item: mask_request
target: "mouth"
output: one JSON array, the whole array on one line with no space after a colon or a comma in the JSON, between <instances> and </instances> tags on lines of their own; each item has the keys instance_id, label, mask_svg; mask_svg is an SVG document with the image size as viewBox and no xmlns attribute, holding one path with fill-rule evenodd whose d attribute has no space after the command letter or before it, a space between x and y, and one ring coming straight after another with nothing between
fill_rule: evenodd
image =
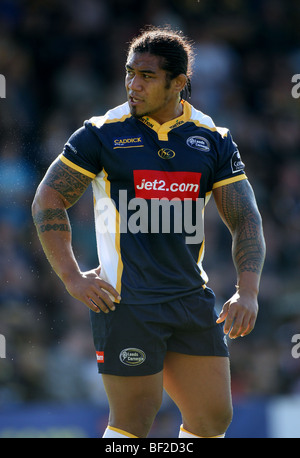
<instances>
[{"instance_id":1,"label":"mouth","mask_svg":"<svg viewBox=\"0 0 300 458\"><path fill-rule=\"evenodd\" d=\"M136 106L141 104L142 102L143 104L143 100L139 98L133 96L129 96L128 99L129 102L131 106Z\"/></svg>"}]
</instances>

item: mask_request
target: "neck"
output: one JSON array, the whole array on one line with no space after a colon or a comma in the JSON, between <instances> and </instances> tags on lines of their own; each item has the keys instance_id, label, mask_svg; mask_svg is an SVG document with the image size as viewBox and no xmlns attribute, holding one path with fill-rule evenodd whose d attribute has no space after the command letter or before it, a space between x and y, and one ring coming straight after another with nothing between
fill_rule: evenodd
<instances>
[{"instance_id":1,"label":"neck","mask_svg":"<svg viewBox=\"0 0 300 458\"><path fill-rule=\"evenodd\" d=\"M166 113L154 115L149 114L149 118L150 117L154 120L160 124L163 124L179 117L183 114L184 109L183 106L183 102L182 104L180 99L178 102L177 100L175 106L171 108Z\"/></svg>"}]
</instances>

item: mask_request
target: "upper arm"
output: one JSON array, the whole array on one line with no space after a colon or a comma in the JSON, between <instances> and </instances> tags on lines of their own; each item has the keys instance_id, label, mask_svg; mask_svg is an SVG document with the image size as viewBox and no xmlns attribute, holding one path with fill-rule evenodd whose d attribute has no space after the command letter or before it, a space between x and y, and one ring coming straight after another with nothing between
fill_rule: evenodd
<instances>
[{"instance_id":1,"label":"upper arm","mask_svg":"<svg viewBox=\"0 0 300 458\"><path fill-rule=\"evenodd\" d=\"M101 170L101 143L98 137L89 126L89 122L86 125L74 132L68 140L64 147L63 153L51 164L37 190L33 203L33 213L48 208L56 208L67 209L73 205L83 194L91 182Z\"/></svg>"},{"instance_id":2,"label":"upper arm","mask_svg":"<svg viewBox=\"0 0 300 458\"><path fill-rule=\"evenodd\" d=\"M248 227L260 225L260 216L253 190L247 179L242 180L219 187L213 190L214 197L218 211L222 219L230 231L232 233L246 221L251 224Z\"/></svg>"},{"instance_id":3,"label":"upper arm","mask_svg":"<svg viewBox=\"0 0 300 458\"><path fill-rule=\"evenodd\" d=\"M49 168L40 184L35 199L41 201L52 206L55 200L58 206L61 203L66 208L71 207L81 197L88 187L93 178L90 177L76 170L62 162L60 159L56 159Z\"/></svg>"}]
</instances>

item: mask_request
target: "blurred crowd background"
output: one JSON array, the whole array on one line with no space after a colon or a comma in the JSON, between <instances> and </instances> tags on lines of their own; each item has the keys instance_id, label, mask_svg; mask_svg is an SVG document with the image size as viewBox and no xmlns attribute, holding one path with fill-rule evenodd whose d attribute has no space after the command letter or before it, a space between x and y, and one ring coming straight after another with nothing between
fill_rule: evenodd
<instances>
[{"instance_id":1,"label":"blurred crowd background","mask_svg":"<svg viewBox=\"0 0 300 458\"><path fill-rule=\"evenodd\" d=\"M37 185L51 162L61 151L66 140L85 120L125 101L124 70L128 42L145 24L170 25L181 30L194 41L196 56L192 81L192 104L212 117L218 125L228 127L238 145L263 218L267 252L259 299L260 311L256 328L250 336L229 343L231 355L233 396L235 401L246 398L300 393L300 360L292 357L292 336L300 333L300 127L300 99L292 97L292 75L300 73L300 5L298 0L163 0L71 0L0 0L0 73L6 77L6 98L0 99L0 333L6 337L6 358L0 360L0 405L50 400L57 401L86 400L102 404L105 398L97 371L87 309L67 294L61 282L52 271L41 249L31 218L31 204ZM217 298L218 308L233 294L236 279L231 259L231 240L211 201L206 212L206 254L204 265ZM88 270L97 266L91 193L89 189L80 202L70 211L75 251L82 269Z\"/></svg>"}]
</instances>

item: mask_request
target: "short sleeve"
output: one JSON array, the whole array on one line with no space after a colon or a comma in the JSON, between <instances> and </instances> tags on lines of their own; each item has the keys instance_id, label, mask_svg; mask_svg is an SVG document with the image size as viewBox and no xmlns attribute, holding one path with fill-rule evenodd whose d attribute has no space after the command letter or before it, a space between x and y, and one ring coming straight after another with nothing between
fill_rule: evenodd
<instances>
[{"instance_id":1,"label":"short sleeve","mask_svg":"<svg viewBox=\"0 0 300 458\"><path fill-rule=\"evenodd\" d=\"M247 178L245 174L245 166L242 160L237 144L233 140L231 135L229 131L228 131L220 137L217 166L216 168L213 186L213 189L227 184Z\"/></svg>"},{"instance_id":2,"label":"short sleeve","mask_svg":"<svg viewBox=\"0 0 300 458\"><path fill-rule=\"evenodd\" d=\"M92 178L93 178L102 170L101 159L101 141L94 132L85 125L72 134L65 145L62 153L59 157L60 160L72 168Z\"/></svg>"}]
</instances>

